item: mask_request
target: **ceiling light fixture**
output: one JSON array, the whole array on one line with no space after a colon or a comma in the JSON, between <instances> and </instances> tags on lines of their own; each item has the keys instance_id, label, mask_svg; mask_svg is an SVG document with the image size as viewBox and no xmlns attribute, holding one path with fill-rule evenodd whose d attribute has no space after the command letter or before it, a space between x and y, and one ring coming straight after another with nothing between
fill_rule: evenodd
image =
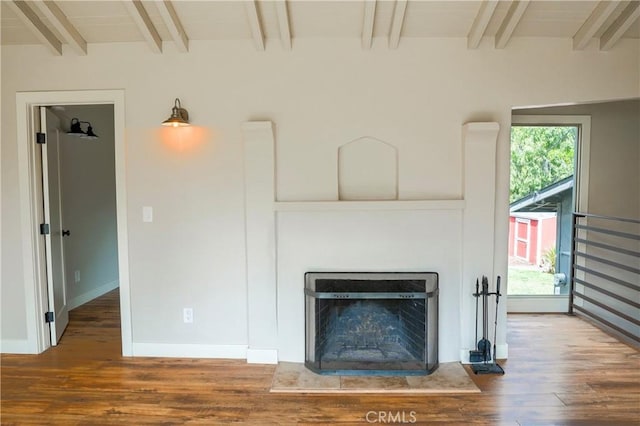
<instances>
[{"instance_id":1,"label":"ceiling light fixture","mask_svg":"<svg viewBox=\"0 0 640 426\"><path fill-rule=\"evenodd\" d=\"M78 137L86 139L98 139L98 136L94 133L90 122L86 121L81 121L76 118L71 118L70 129L67 133L69 135ZM87 130L85 131L82 130L82 124L87 124Z\"/></svg>"},{"instance_id":2,"label":"ceiling light fixture","mask_svg":"<svg viewBox=\"0 0 640 426\"><path fill-rule=\"evenodd\" d=\"M164 126L180 127L189 125L189 114L181 105L179 98L176 98L172 109L171 116L161 124Z\"/></svg>"}]
</instances>

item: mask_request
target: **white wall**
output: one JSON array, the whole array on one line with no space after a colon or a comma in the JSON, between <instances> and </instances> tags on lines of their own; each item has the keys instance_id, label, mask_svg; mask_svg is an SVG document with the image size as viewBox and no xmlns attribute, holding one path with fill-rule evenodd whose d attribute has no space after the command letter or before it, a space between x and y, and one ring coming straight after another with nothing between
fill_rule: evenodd
<instances>
[{"instance_id":1,"label":"white wall","mask_svg":"<svg viewBox=\"0 0 640 426\"><path fill-rule=\"evenodd\" d=\"M86 105L84 106L66 106L64 112L66 116L90 122L99 139L91 140L63 134L60 151L62 194L63 209L62 216L64 229L69 229L71 234L64 239L66 273L67 281L67 301L72 309L118 286L117 238L116 229L115 162L113 105ZM80 281L75 283L75 271L80 271ZM69 122L65 121L62 126L69 126ZM82 129L86 131L86 124L82 124Z\"/></svg>"},{"instance_id":2,"label":"white wall","mask_svg":"<svg viewBox=\"0 0 640 426\"><path fill-rule=\"evenodd\" d=\"M502 127L498 141L494 268L496 274L506 275L509 156L508 131L512 107L621 98L639 95L639 41L624 40L608 53L595 50L572 51L570 40L548 38L537 40L520 38L501 51L484 45L479 50L467 50L465 39L403 39L399 49L389 51L384 40L376 40L372 50L361 50L359 40L298 40L291 52L282 51L278 43L268 43L266 52L256 52L249 41L192 42L189 54L178 54L169 43L162 55L152 54L144 43L92 44L85 58L70 53L54 58L41 46L2 46L2 339L25 339L24 306L18 197L15 92L37 90L124 89L126 98L127 162L132 321L134 343L241 345L247 343L247 323L241 122L268 118L275 123L278 200L337 200L337 147L364 135L391 142L399 149L399 199L454 199L462 197L463 174L461 125L470 121L497 121ZM194 127L180 133L160 128L159 123L167 117L176 96L189 111ZM141 206L154 206L154 223L142 223ZM195 324L182 324L182 307L193 307Z\"/></svg>"},{"instance_id":3,"label":"white wall","mask_svg":"<svg viewBox=\"0 0 640 426\"><path fill-rule=\"evenodd\" d=\"M398 271L437 272L439 276L439 352L441 361L459 360L460 346L460 295L462 239L462 215L460 210L390 211L362 211L278 212L278 308L279 356L283 361L304 362L304 273L311 271Z\"/></svg>"}]
</instances>

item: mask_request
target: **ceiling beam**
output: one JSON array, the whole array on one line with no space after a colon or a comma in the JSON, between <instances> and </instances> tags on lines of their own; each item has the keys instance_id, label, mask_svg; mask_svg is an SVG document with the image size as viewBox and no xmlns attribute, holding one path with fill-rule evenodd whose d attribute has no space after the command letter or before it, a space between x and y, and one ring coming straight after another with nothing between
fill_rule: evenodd
<instances>
[{"instance_id":1,"label":"ceiling beam","mask_svg":"<svg viewBox=\"0 0 640 426\"><path fill-rule=\"evenodd\" d=\"M498 50L504 48L508 43L514 31L526 10L529 4L529 0L524 0L516 1L518 0L512 2L506 15L495 37L495 46Z\"/></svg>"},{"instance_id":2,"label":"ceiling beam","mask_svg":"<svg viewBox=\"0 0 640 426\"><path fill-rule=\"evenodd\" d=\"M396 0L394 9L394 13L389 34L389 49L395 49L398 47L402 29L403 27L407 3L407 0Z\"/></svg>"},{"instance_id":3,"label":"ceiling beam","mask_svg":"<svg viewBox=\"0 0 640 426\"><path fill-rule=\"evenodd\" d=\"M364 14L362 34L362 49L370 49L372 44L374 22L375 18L376 0L364 0Z\"/></svg>"},{"instance_id":4,"label":"ceiling beam","mask_svg":"<svg viewBox=\"0 0 640 426\"><path fill-rule=\"evenodd\" d=\"M80 55L87 55L87 43L71 22L54 1L35 0L34 2L49 21L58 32L73 49L77 53Z\"/></svg>"},{"instance_id":5,"label":"ceiling beam","mask_svg":"<svg viewBox=\"0 0 640 426\"><path fill-rule=\"evenodd\" d=\"M17 16L36 36L41 42L45 45L56 55L62 55L62 43L40 19L37 15L25 1L9 1L5 3L14 11Z\"/></svg>"},{"instance_id":6,"label":"ceiling beam","mask_svg":"<svg viewBox=\"0 0 640 426\"><path fill-rule=\"evenodd\" d=\"M253 40L257 50L264 51L265 49L264 36L257 9L257 6L255 0L244 1L248 20Z\"/></svg>"},{"instance_id":7,"label":"ceiling beam","mask_svg":"<svg viewBox=\"0 0 640 426\"><path fill-rule=\"evenodd\" d=\"M615 1L603 0L598 2L591 14L576 33L573 38L573 46L574 50L579 50L584 49L609 17L616 9L620 3L620 1Z\"/></svg>"},{"instance_id":8,"label":"ceiling beam","mask_svg":"<svg viewBox=\"0 0 640 426\"><path fill-rule=\"evenodd\" d=\"M130 15L134 21L153 52L158 53L162 53L162 40L159 35L148 14L140 0L127 0L123 2L129 11Z\"/></svg>"},{"instance_id":9,"label":"ceiling beam","mask_svg":"<svg viewBox=\"0 0 640 426\"><path fill-rule=\"evenodd\" d=\"M479 45L482 38L483 37L490 20L498 4L498 0L484 0L481 5L467 37L468 49L476 49Z\"/></svg>"},{"instance_id":10,"label":"ceiling beam","mask_svg":"<svg viewBox=\"0 0 640 426\"><path fill-rule=\"evenodd\" d=\"M600 39L600 50L608 50L613 47L626 32L629 28L640 16L640 2L636 1L631 1L618 17L603 34Z\"/></svg>"},{"instance_id":11,"label":"ceiling beam","mask_svg":"<svg viewBox=\"0 0 640 426\"><path fill-rule=\"evenodd\" d=\"M160 14L171 35L174 42L179 51L185 53L189 51L189 39L179 18L171 1L169 0L162 0L156 2Z\"/></svg>"},{"instance_id":12,"label":"ceiling beam","mask_svg":"<svg viewBox=\"0 0 640 426\"><path fill-rule=\"evenodd\" d=\"M283 47L287 50L291 50L292 45L290 28L288 12L287 4L287 0L276 0L275 5L276 11L279 27L280 33L280 37Z\"/></svg>"}]
</instances>

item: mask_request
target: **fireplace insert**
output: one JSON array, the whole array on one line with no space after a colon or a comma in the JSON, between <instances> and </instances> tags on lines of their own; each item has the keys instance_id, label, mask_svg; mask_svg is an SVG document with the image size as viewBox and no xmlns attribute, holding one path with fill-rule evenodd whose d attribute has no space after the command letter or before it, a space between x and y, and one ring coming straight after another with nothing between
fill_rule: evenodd
<instances>
[{"instance_id":1,"label":"fireplace insert","mask_svg":"<svg viewBox=\"0 0 640 426\"><path fill-rule=\"evenodd\" d=\"M438 365L438 274L433 272L307 272L305 276L305 320L306 324L305 349L305 366L318 374L351 375L425 375L435 371Z\"/></svg>"}]
</instances>

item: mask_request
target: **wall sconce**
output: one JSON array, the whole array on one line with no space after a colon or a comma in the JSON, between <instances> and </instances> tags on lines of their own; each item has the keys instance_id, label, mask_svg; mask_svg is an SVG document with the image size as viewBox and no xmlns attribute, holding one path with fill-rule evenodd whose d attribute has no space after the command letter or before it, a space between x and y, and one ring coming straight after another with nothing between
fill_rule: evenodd
<instances>
[{"instance_id":1,"label":"wall sconce","mask_svg":"<svg viewBox=\"0 0 640 426\"><path fill-rule=\"evenodd\" d=\"M81 121L76 118L71 118L70 129L67 133L69 135L78 137L86 139L98 139L98 136L94 133L90 122L86 121ZM82 124L86 124L87 128L86 132L82 130Z\"/></svg>"},{"instance_id":2,"label":"wall sconce","mask_svg":"<svg viewBox=\"0 0 640 426\"><path fill-rule=\"evenodd\" d=\"M181 107L180 99L176 97L174 105L172 109L171 116L161 124L164 126L180 127L185 126L189 126L189 116L187 110Z\"/></svg>"}]
</instances>

